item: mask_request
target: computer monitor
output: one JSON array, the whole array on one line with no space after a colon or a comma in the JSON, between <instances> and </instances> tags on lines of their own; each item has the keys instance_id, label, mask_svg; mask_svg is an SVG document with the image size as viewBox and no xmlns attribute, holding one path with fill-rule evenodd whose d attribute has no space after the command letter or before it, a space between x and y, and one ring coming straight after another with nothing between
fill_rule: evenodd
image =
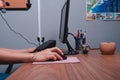
<instances>
[{"instance_id":1,"label":"computer monitor","mask_svg":"<svg viewBox=\"0 0 120 80\"><path fill-rule=\"evenodd\" d=\"M70 1L71 0L66 0L66 1L62 8L61 13L61 17L60 26L59 39L61 42L66 44L68 48L68 52L64 54L72 55L73 54L77 54L78 52L73 49L69 43L68 38L68 27L69 15Z\"/></svg>"}]
</instances>

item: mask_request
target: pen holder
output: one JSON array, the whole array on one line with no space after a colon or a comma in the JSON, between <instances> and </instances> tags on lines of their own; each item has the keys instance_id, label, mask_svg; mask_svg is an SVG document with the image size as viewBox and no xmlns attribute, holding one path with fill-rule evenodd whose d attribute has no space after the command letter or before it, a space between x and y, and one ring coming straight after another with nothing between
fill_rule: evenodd
<instances>
[{"instance_id":1,"label":"pen holder","mask_svg":"<svg viewBox=\"0 0 120 80\"><path fill-rule=\"evenodd\" d=\"M88 54L89 49L87 45L82 45L82 53L84 54Z\"/></svg>"},{"instance_id":2,"label":"pen holder","mask_svg":"<svg viewBox=\"0 0 120 80\"><path fill-rule=\"evenodd\" d=\"M82 50L82 45L80 43L76 42L75 49L78 50Z\"/></svg>"},{"instance_id":3,"label":"pen holder","mask_svg":"<svg viewBox=\"0 0 120 80\"><path fill-rule=\"evenodd\" d=\"M80 39L76 39L75 42L75 49L78 50L82 50L82 46L81 41Z\"/></svg>"}]
</instances>

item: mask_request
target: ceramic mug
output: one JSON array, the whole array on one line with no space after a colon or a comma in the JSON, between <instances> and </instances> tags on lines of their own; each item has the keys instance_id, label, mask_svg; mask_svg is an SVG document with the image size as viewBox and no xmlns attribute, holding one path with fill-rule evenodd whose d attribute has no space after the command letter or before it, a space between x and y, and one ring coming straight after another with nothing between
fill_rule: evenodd
<instances>
[{"instance_id":1,"label":"ceramic mug","mask_svg":"<svg viewBox=\"0 0 120 80\"><path fill-rule=\"evenodd\" d=\"M100 48L101 54L110 55L115 53L116 47L116 43L114 42L101 42L100 44Z\"/></svg>"}]
</instances>

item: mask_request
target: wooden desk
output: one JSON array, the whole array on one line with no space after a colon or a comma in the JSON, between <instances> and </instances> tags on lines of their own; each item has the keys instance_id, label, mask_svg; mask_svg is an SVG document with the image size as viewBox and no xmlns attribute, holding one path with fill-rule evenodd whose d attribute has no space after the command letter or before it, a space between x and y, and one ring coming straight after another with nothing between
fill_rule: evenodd
<instances>
[{"instance_id":1,"label":"wooden desk","mask_svg":"<svg viewBox=\"0 0 120 80\"><path fill-rule=\"evenodd\" d=\"M57 64L41 65L34 65L30 63L24 64L10 76L6 79L9 80L120 80L120 53L115 53L115 55L101 55L99 50L91 50L88 55L84 55L80 53L81 54L76 55L80 60L81 61L80 63L68 64Z\"/></svg>"}]
</instances>

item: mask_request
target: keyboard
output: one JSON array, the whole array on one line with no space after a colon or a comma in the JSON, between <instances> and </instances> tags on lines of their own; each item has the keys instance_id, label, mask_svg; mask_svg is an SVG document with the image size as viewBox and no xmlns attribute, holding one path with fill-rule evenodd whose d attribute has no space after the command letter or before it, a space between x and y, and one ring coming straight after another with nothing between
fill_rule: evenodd
<instances>
[{"instance_id":1,"label":"keyboard","mask_svg":"<svg viewBox=\"0 0 120 80\"><path fill-rule=\"evenodd\" d=\"M54 40L49 40L45 42L37 47L33 52L34 54L34 52L38 52L45 49L55 47L56 45L56 41Z\"/></svg>"}]
</instances>

